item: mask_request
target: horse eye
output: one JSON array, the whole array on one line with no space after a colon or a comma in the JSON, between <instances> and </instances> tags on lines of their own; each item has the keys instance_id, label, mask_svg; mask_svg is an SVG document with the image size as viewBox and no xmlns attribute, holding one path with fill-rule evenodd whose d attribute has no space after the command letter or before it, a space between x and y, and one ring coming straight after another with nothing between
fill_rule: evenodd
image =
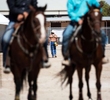
<instances>
[{"instance_id":1,"label":"horse eye","mask_svg":"<svg viewBox=\"0 0 110 100\"><path fill-rule=\"evenodd\" d=\"M33 20L33 23L36 24L36 22L37 21Z\"/></svg>"},{"instance_id":2,"label":"horse eye","mask_svg":"<svg viewBox=\"0 0 110 100\"><path fill-rule=\"evenodd\" d=\"M37 20L33 20L33 24L36 25L37 25Z\"/></svg>"},{"instance_id":3,"label":"horse eye","mask_svg":"<svg viewBox=\"0 0 110 100\"><path fill-rule=\"evenodd\" d=\"M90 17L86 18L89 20L90 20Z\"/></svg>"}]
</instances>

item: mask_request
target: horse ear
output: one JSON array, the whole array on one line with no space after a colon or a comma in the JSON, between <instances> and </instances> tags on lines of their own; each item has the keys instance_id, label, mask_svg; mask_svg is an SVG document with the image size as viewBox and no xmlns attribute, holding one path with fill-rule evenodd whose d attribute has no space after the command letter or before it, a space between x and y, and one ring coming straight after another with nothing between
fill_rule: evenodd
<instances>
[{"instance_id":1,"label":"horse ear","mask_svg":"<svg viewBox=\"0 0 110 100\"><path fill-rule=\"evenodd\" d=\"M91 9L92 8L86 0L86 3L89 9Z\"/></svg>"},{"instance_id":2,"label":"horse ear","mask_svg":"<svg viewBox=\"0 0 110 100\"><path fill-rule=\"evenodd\" d=\"M39 7L37 6L36 10L39 11L39 10L45 12L45 11L47 7L47 3L45 6L41 7Z\"/></svg>"},{"instance_id":3,"label":"horse ear","mask_svg":"<svg viewBox=\"0 0 110 100\"><path fill-rule=\"evenodd\" d=\"M35 11L35 8L31 5L29 5L30 10Z\"/></svg>"},{"instance_id":4,"label":"horse ear","mask_svg":"<svg viewBox=\"0 0 110 100\"><path fill-rule=\"evenodd\" d=\"M47 7L47 3L43 8L43 11L45 11Z\"/></svg>"}]
</instances>

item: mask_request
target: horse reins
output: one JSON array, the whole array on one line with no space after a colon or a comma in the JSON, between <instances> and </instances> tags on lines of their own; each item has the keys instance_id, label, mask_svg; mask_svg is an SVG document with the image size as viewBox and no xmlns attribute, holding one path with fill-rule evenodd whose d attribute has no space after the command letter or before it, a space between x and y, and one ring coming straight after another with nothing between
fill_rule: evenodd
<instances>
[{"instance_id":1,"label":"horse reins","mask_svg":"<svg viewBox=\"0 0 110 100\"><path fill-rule=\"evenodd\" d=\"M92 32L96 37L95 42L96 40L96 48L92 51L94 52L98 46L99 45L99 41L101 41L101 37L98 37L98 36L92 27L93 24L97 23L101 23L99 22L101 21L97 20L93 22L92 22L92 26L90 21L88 16L87 19L87 20L91 30L92 30ZM79 45L78 42L78 37L75 37L75 39L76 43L75 41L77 49L82 53L86 54L87 55L89 54L85 53ZM81 38L85 41L93 42L94 41L93 37L91 40L86 40L86 38L82 35L81 34ZM97 9L93 10L96 11L100 11ZM73 39L72 38L72 40L73 40Z\"/></svg>"},{"instance_id":2,"label":"horse reins","mask_svg":"<svg viewBox=\"0 0 110 100\"><path fill-rule=\"evenodd\" d=\"M21 38L20 35L17 35L17 41L19 45L23 52L27 55L30 55L28 56L32 58L36 53L37 55L37 49L39 46L39 44L34 45L36 46L30 45L30 44L27 40L26 38L23 38L26 42L27 43L29 44L31 48L34 47L35 47L35 48L34 52L30 52L25 48L24 47L21 42L20 39Z\"/></svg>"}]
</instances>

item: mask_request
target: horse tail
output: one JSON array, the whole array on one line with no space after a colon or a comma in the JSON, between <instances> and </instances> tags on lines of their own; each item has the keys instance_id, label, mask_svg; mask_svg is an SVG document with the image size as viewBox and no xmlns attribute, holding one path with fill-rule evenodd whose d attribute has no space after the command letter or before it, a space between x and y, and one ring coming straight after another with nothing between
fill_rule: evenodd
<instances>
[{"instance_id":1,"label":"horse tail","mask_svg":"<svg viewBox=\"0 0 110 100\"><path fill-rule=\"evenodd\" d=\"M74 64L71 64L70 66L64 66L64 68L57 75L58 77L61 76L61 85L63 85L64 83L66 81L66 87L69 83L71 83L72 80L72 76L76 68ZM67 80L67 81L66 80Z\"/></svg>"}]
</instances>

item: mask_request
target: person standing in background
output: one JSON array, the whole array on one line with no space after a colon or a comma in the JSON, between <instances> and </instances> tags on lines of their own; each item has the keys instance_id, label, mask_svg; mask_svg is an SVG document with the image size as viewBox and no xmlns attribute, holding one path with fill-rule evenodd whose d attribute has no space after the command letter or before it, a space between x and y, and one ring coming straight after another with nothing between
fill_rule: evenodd
<instances>
[{"instance_id":1,"label":"person standing in background","mask_svg":"<svg viewBox=\"0 0 110 100\"><path fill-rule=\"evenodd\" d=\"M50 46L52 57L52 58L57 57L56 52L56 43L58 42L58 38L54 31L51 31L51 33L49 37Z\"/></svg>"}]
</instances>

